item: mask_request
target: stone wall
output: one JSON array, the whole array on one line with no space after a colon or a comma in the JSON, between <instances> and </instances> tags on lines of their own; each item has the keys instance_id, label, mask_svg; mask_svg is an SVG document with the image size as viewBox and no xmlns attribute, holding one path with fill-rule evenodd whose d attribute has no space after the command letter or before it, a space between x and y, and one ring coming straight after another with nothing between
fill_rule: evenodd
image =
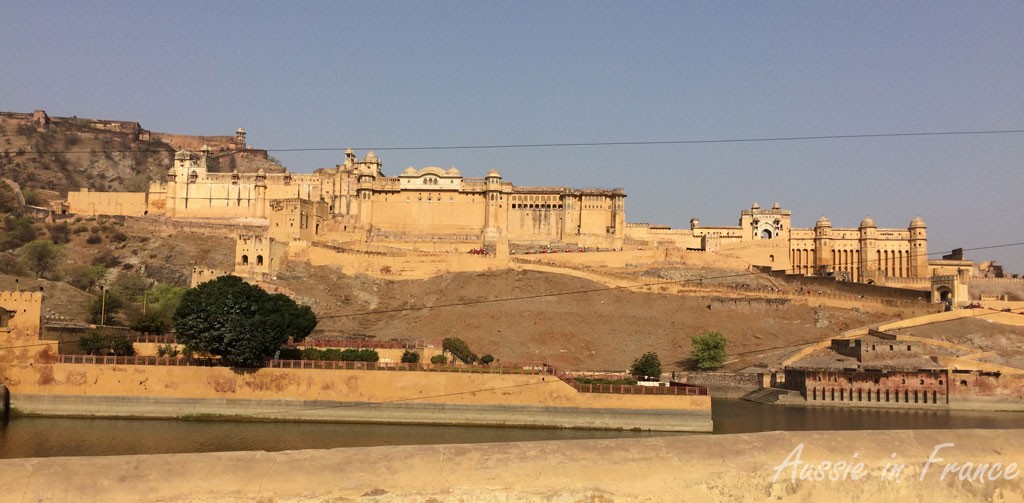
<instances>
[{"instance_id":1,"label":"stone wall","mask_svg":"<svg viewBox=\"0 0 1024 503\"><path fill-rule=\"evenodd\" d=\"M721 386L738 387L761 388L763 380L763 374L759 373L737 373L715 372L681 371L672 371L672 380L683 383L707 387L716 387Z\"/></svg>"},{"instance_id":2,"label":"stone wall","mask_svg":"<svg viewBox=\"0 0 1024 503\"><path fill-rule=\"evenodd\" d=\"M971 278L969 281L969 287L970 297L972 301L980 299L982 295L1000 297L1005 296L1007 301L1024 301L1024 279L1018 278Z\"/></svg>"}]
</instances>

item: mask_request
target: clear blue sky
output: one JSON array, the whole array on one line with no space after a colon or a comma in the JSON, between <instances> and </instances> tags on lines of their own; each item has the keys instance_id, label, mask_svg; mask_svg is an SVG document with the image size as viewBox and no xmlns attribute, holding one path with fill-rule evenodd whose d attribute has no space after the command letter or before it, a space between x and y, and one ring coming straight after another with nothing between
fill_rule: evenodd
<instances>
[{"instance_id":1,"label":"clear blue sky","mask_svg":"<svg viewBox=\"0 0 1024 503\"><path fill-rule=\"evenodd\" d=\"M0 1L0 109L13 112L44 108L50 115L135 120L152 131L223 135L245 126L252 144L261 148L376 147L741 138L927 131L1024 129L1024 2L524 2L66 2ZM466 176L480 176L493 167L514 184L625 187L628 219L684 227L692 216L709 225L735 225L739 211L755 202L792 209L796 226L809 226L824 213L838 226L854 227L869 213L881 227L904 227L918 214L929 224L929 251L1024 241L1024 212L1022 208L1024 134L726 144L473 150L378 151L390 176L409 166L458 166ZM273 153L296 173L340 163L341 152ZM996 259L1013 272L1024 273L1024 246L967 253L974 260Z\"/></svg>"}]
</instances>

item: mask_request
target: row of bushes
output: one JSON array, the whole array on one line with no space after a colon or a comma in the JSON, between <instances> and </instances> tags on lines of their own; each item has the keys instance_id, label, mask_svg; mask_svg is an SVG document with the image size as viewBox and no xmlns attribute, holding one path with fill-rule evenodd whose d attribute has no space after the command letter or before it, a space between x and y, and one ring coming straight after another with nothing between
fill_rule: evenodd
<instances>
[{"instance_id":1,"label":"row of bushes","mask_svg":"<svg viewBox=\"0 0 1024 503\"><path fill-rule=\"evenodd\" d=\"M379 358L377 351L370 349L343 349L330 348L326 349L306 348L301 350L297 349L284 349L280 350L280 359L289 360L343 361L378 362Z\"/></svg>"}]
</instances>

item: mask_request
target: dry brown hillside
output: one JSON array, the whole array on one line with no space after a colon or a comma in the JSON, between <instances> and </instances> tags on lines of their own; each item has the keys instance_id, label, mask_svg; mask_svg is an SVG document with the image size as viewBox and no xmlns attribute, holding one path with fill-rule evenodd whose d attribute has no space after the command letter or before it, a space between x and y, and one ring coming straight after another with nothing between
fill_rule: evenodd
<instances>
[{"instance_id":1,"label":"dry brown hillside","mask_svg":"<svg viewBox=\"0 0 1024 503\"><path fill-rule=\"evenodd\" d=\"M63 194L85 187L103 191L145 191L150 182L163 179L171 165L175 149L167 143L128 131L117 130L111 125L139 124L76 118L52 118L45 129L26 122L25 115L0 112L0 177L14 180L25 190L51 190ZM262 169L269 172L280 172L284 168L276 161L241 152L225 159L223 167L215 162L212 171L229 171L252 172Z\"/></svg>"},{"instance_id":2,"label":"dry brown hillside","mask_svg":"<svg viewBox=\"0 0 1024 503\"><path fill-rule=\"evenodd\" d=\"M642 352L657 351L670 371L691 352L691 337L714 329L729 339L729 352L744 356L733 367L757 363L766 349L786 352L798 345L823 340L845 330L889 319L891 315L830 308L814 308L770 298L753 299L710 296L682 296L664 293L644 293L604 289L596 283L565 275L511 270L489 273L458 273L417 281L394 281L343 275L327 267L313 268L293 264L277 281L313 306L321 321L317 328L329 334L367 334L380 341L395 338L421 339L434 344L446 337L459 336L478 354L490 353L507 363L544 363L566 368L596 370L625 370ZM570 293L596 289L601 291L577 294Z\"/></svg>"}]
</instances>

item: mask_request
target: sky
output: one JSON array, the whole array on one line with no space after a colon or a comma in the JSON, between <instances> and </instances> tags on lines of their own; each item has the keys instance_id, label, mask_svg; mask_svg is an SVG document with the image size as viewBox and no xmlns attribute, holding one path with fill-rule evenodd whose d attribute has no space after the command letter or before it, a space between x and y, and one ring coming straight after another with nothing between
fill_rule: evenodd
<instances>
[{"instance_id":1,"label":"sky","mask_svg":"<svg viewBox=\"0 0 1024 503\"><path fill-rule=\"evenodd\" d=\"M1010 272L1024 273L1024 246L969 250L1023 242L1024 133L686 144L467 149L408 149L412 147L743 139L920 132L1024 130L1024 1L901 2L477 1L294 2L0 1L0 110L26 112L43 108L51 115L139 121L149 131L222 136L244 126L254 148L335 150L270 152L294 173L341 164L343 148L375 149L390 177L410 166L457 166L466 177L481 177L493 167L515 185L625 188L627 220L686 227L693 216L704 225L736 225L741 209L778 203L793 212L793 226L810 227L824 214L838 227L854 227L868 215L882 228L905 228L916 215L927 221L932 258L959 246L975 261L996 260Z\"/></svg>"}]
</instances>

